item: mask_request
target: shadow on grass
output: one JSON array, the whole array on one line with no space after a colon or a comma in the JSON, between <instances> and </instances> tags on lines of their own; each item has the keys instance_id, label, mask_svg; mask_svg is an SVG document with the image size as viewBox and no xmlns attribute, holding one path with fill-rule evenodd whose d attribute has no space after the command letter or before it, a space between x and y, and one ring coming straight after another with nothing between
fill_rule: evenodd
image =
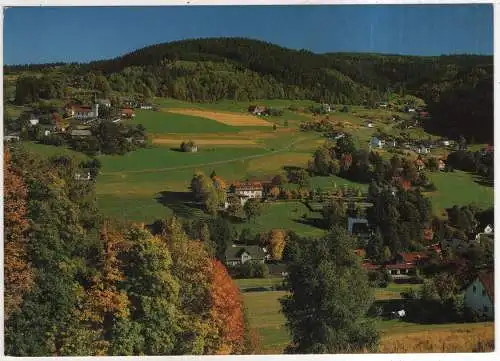
<instances>
[{"instance_id":1,"label":"shadow on grass","mask_svg":"<svg viewBox=\"0 0 500 361\"><path fill-rule=\"evenodd\" d=\"M300 224L314 227L320 229L325 230L326 228L324 224L324 220L319 218L303 218L299 219L294 219L293 221L296 223Z\"/></svg>"},{"instance_id":2,"label":"shadow on grass","mask_svg":"<svg viewBox=\"0 0 500 361\"><path fill-rule=\"evenodd\" d=\"M481 177L477 176L475 177L474 178L474 182L478 184L479 185L490 187L493 187L494 185L494 181L485 177Z\"/></svg>"},{"instance_id":3,"label":"shadow on grass","mask_svg":"<svg viewBox=\"0 0 500 361\"><path fill-rule=\"evenodd\" d=\"M155 198L157 202L168 208L172 209L174 213L180 216L190 218L195 217L199 217L202 212L202 208L200 204L194 201L192 194L188 192L161 191L163 192L158 193L157 197Z\"/></svg>"}]
</instances>

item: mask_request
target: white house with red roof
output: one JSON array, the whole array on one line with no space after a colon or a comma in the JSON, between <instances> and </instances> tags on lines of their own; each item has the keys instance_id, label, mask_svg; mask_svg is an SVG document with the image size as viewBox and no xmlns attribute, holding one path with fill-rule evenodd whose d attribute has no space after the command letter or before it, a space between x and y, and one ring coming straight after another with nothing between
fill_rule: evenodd
<instances>
[{"instance_id":1,"label":"white house with red roof","mask_svg":"<svg viewBox=\"0 0 500 361\"><path fill-rule=\"evenodd\" d=\"M87 106L70 104L66 107L65 111L68 116L73 117L79 120L85 120L97 118L99 114L99 104L94 104L91 106Z\"/></svg>"}]
</instances>

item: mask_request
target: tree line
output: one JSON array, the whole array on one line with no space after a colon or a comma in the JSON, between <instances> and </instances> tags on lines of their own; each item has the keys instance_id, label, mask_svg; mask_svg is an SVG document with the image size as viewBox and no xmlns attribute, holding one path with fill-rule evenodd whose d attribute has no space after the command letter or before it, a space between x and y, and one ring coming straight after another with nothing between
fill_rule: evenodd
<instances>
[{"instance_id":1,"label":"tree line","mask_svg":"<svg viewBox=\"0 0 500 361\"><path fill-rule=\"evenodd\" d=\"M154 235L141 225L125 223L102 219L97 208L93 182L78 182L72 177L80 168L79 163L72 158L55 157L48 159L29 153L21 147L12 146L5 154L5 304L5 346L7 354L15 356L46 356L223 354L252 353L257 339L250 331L244 312L241 295L222 264L211 255L205 243L187 235L182 226L175 218L169 220L163 233Z\"/></svg>"}]
</instances>

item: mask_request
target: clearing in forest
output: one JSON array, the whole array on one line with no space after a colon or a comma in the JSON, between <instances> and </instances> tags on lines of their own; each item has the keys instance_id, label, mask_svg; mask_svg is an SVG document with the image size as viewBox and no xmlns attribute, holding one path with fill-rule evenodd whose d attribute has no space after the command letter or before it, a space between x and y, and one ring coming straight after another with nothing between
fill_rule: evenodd
<instances>
[{"instance_id":1,"label":"clearing in forest","mask_svg":"<svg viewBox=\"0 0 500 361\"><path fill-rule=\"evenodd\" d=\"M208 118L230 126L272 126L272 123L253 115L241 114L228 112L212 111L195 109L191 109L163 108L162 111L167 112L179 114Z\"/></svg>"}]
</instances>

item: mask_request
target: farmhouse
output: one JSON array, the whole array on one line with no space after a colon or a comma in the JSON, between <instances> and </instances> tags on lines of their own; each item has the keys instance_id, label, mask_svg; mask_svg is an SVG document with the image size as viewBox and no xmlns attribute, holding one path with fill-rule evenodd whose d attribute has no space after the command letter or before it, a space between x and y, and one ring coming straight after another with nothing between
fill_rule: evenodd
<instances>
[{"instance_id":1,"label":"farmhouse","mask_svg":"<svg viewBox=\"0 0 500 361\"><path fill-rule=\"evenodd\" d=\"M464 299L465 306L474 312L489 319L493 319L494 315L494 276L492 271L487 271L485 272L481 272L476 279L467 286L465 290Z\"/></svg>"},{"instance_id":2,"label":"farmhouse","mask_svg":"<svg viewBox=\"0 0 500 361\"><path fill-rule=\"evenodd\" d=\"M130 118L135 117L135 112L130 108L123 108L121 111L121 116L123 117Z\"/></svg>"},{"instance_id":3,"label":"farmhouse","mask_svg":"<svg viewBox=\"0 0 500 361\"><path fill-rule=\"evenodd\" d=\"M233 184L231 188L232 188L234 193L239 196L243 196L248 198L252 198L261 199L263 196L263 191L264 189L262 183L258 182L247 182L243 183L239 183Z\"/></svg>"},{"instance_id":4,"label":"farmhouse","mask_svg":"<svg viewBox=\"0 0 500 361\"><path fill-rule=\"evenodd\" d=\"M267 111L267 107L265 106L251 106L248 111L255 115L261 115Z\"/></svg>"},{"instance_id":5,"label":"farmhouse","mask_svg":"<svg viewBox=\"0 0 500 361\"><path fill-rule=\"evenodd\" d=\"M248 262L259 263L264 263L266 258L266 253L263 248L255 245L251 246L239 246L233 244L232 246L227 248L226 253L225 251L226 264L230 266L235 266L243 264Z\"/></svg>"},{"instance_id":6,"label":"farmhouse","mask_svg":"<svg viewBox=\"0 0 500 361\"><path fill-rule=\"evenodd\" d=\"M79 120L87 120L97 118L99 114L99 104L93 104L92 106L70 105L66 107L65 111L68 116L73 117Z\"/></svg>"},{"instance_id":7,"label":"farmhouse","mask_svg":"<svg viewBox=\"0 0 500 361\"><path fill-rule=\"evenodd\" d=\"M403 263L397 263L395 264L389 264L384 266L385 269L388 274L394 279L401 280L405 279L409 279L412 277L416 276L417 272L416 271L416 265Z\"/></svg>"}]
</instances>

